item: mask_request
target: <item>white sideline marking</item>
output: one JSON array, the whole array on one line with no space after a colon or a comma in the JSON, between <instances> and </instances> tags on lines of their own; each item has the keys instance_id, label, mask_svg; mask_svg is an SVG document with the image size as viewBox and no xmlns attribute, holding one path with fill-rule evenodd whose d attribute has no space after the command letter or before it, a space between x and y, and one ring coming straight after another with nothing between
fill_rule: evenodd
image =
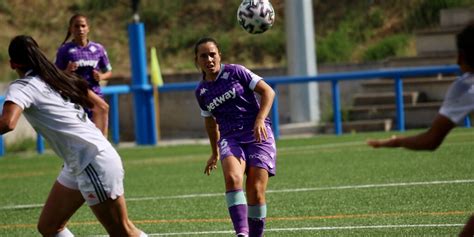
<instances>
[{"instance_id":1,"label":"white sideline marking","mask_svg":"<svg viewBox=\"0 0 474 237\"><path fill-rule=\"evenodd\" d=\"M267 193L278 193L301 192L318 191L333 190L356 189L380 188L387 187L414 186L430 185L451 184L457 184L474 183L474 179L469 179L467 180L456 180L438 181L416 182L393 183L381 184L352 185L341 186L325 187L307 188L289 189L271 190L267 190ZM198 198L209 197L224 196L224 193L210 193L206 194L190 194L186 195L164 196L148 197L126 198L127 201L144 201L153 200L176 199ZM0 210L13 210L18 209L37 208L43 206L43 204L25 204L23 205L16 205L0 206Z\"/></svg>"},{"instance_id":2,"label":"white sideline marking","mask_svg":"<svg viewBox=\"0 0 474 237\"><path fill-rule=\"evenodd\" d=\"M366 142L364 141L354 141L352 142L344 142L334 143L320 144L316 144L299 146L295 146L279 148L277 146L277 152L282 151L290 151L299 150L304 149L302 150L311 149L331 148L343 147L352 146L361 146L366 145Z\"/></svg>"},{"instance_id":3,"label":"white sideline marking","mask_svg":"<svg viewBox=\"0 0 474 237\"><path fill-rule=\"evenodd\" d=\"M316 227L312 227L290 228L276 228L266 229L265 232L278 232L311 231L337 230L343 230L366 229L375 229L398 228L416 228L439 227L457 227L464 226L464 224L415 224L411 225L385 225L363 226L338 226ZM224 234L235 233L232 231L203 231L201 232L192 232L170 233L156 233L148 234L148 236L165 236L186 235L195 235L218 234Z\"/></svg>"},{"instance_id":4,"label":"white sideline marking","mask_svg":"<svg viewBox=\"0 0 474 237\"><path fill-rule=\"evenodd\" d=\"M355 185L341 186L328 187L310 188L289 189L273 190L267 190L267 193L273 193L294 192L300 192L315 191L332 190L353 189L376 188L389 187L412 186L430 185L447 184L455 184L470 183L474 183L474 180L470 179L471 180L459 180L439 181L417 182L396 183L378 184Z\"/></svg>"},{"instance_id":5,"label":"white sideline marking","mask_svg":"<svg viewBox=\"0 0 474 237\"><path fill-rule=\"evenodd\" d=\"M26 204L24 205L16 205L4 206L0 207L0 210L6 210L23 209L35 208L39 208L43 207L44 204Z\"/></svg>"}]
</instances>

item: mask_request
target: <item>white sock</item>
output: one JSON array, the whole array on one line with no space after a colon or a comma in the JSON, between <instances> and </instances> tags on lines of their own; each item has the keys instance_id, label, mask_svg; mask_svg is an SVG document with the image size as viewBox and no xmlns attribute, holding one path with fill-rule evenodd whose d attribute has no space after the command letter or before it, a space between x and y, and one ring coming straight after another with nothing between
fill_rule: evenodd
<instances>
[{"instance_id":1,"label":"white sock","mask_svg":"<svg viewBox=\"0 0 474 237\"><path fill-rule=\"evenodd\" d=\"M73 232L70 232L68 228L65 227L62 231L56 234L55 237L73 237L75 236L71 233Z\"/></svg>"},{"instance_id":2,"label":"white sock","mask_svg":"<svg viewBox=\"0 0 474 237\"><path fill-rule=\"evenodd\" d=\"M148 237L148 235L142 231L139 232L141 232L139 237Z\"/></svg>"}]
</instances>

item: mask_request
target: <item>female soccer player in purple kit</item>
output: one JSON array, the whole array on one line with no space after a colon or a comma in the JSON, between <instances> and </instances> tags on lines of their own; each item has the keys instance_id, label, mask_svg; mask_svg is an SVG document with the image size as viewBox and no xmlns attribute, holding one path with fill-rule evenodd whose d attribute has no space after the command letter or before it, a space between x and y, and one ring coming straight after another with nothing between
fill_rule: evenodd
<instances>
[{"instance_id":1,"label":"female soccer player in purple kit","mask_svg":"<svg viewBox=\"0 0 474 237\"><path fill-rule=\"evenodd\" d=\"M237 236L263 236L267 209L265 197L265 193L269 177L275 175L276 169L276 149L275 142L268 116L275 94L272 88L257 75L239 64L221 64L221 56L217 42L211 38L202 38L195 45L195 62L202 71L202 79L196 89L195 94L201 110L201 114L205 119L205 126L210 142L212 152L204 171L208 176L212 170L216 168L219 157L223 168L226 191L225 195L230 216ZM246 176L246 197L243 190L244 173ZM261 97L260 104L254 93L258 93Z\"/></svg>"},{"instance_id":2,"label":"female soccer player in purple kit","mask_svg":"<svg viewBox=\"0 0 474 237\"><path fill-rule=\"evenodd\" d=\"M428 130L412 136L404 137L393 137L388 139L378 140L371 140L367 141L368 145L375 148L386 147L402 147L413 150L435 150L440 146L444 139L455 126L459 123L470 113L474 111L474 21L465 27L456 37L456 41L458 53L458 64L461 70L464 74L455 80L449 88L443 102L438 114L434 119L431 126ZM474 236L474 213L468 221L459 235L463 237Z\"/></svg>"},{"instance_id":3,"label":"female soccer player in purple kit","mask_svg":"<svg viewBox=\"0 0 474 237\"><path fill-rule=\"evenodd\" d=\"M90 89L102 98L104 97L101 90L99 82L108 79L112 76L112 69L105 49L101 44L88 40L89 28L86 15L76 14L70 18L68 32L60 48L58 49L55 62L56 66L62 70L75 73L87 81ZM97 121L97 118L94 118L92 112L87 110L88 115L105 135L107 129L108 121ZM108 106L105 101L98 106ZM72 41L67 42L71 34L73 37Z\"/></svg>"}]
</instances>

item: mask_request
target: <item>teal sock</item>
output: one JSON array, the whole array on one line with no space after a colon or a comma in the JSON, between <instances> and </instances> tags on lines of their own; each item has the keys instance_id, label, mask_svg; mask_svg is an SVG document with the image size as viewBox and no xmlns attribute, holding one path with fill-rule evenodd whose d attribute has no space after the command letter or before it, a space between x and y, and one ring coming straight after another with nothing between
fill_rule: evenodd
<instances>
[{"instance_id":1,"label":"teal sock","mask_svg":"<svg viewBox=\"0 0 474 237\"><path fill-rule=\"evenodd\" d=\"M237 234L248 234L249 230L248 231L247 210L247 204L244 192L240 189L226 192L226 199L230 216L235 230Z\"/></svg>"},{"instance_id":2,"label":"teal sock","mask_svg":"<svg viewBox=\"0 0 474 237\"><path fill-rule=\"evenodd\" d=\"M254 237L262 237L264 232L266 220L267 209L266 204L261 204L263 205L249 205L248 208L248 214L249 232L249 236Z\"/></svg>"}]
</instances>

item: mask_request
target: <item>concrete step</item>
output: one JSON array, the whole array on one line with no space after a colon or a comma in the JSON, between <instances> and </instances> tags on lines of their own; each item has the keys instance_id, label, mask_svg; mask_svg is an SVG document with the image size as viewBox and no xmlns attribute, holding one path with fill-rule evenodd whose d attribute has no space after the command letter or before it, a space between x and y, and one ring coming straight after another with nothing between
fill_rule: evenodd
<instances>
[{"instance_id":1,"label":"concrete step","mask_svg":"<svg viewBox=\"0 0 474 237\"><path fill-rule=\"evenodd\" d=\"M440 107L442 103L440 100L436 102L428 102L418 103L414 105L409 104L404 106L406 128L424 128L431 125L432 120L438 112ZM393 105L385 105L363 106L356 106L348 110L348 115L350 120L367 120L391 118L395 121L396 119L396 105L392 104Z\"/></svg>"},{"instance_id":2,"label":"concrete step","mask_svg":"<svg viewBox=\"0 0 474 237\"><path fill-rule=\"evenodd\" d=\"M460 26L464 26L468 24L470 22L474 20L474 9L468 8L448 8L446 9L441 9L440 12L440 27L444 28L445 27Z\"/></svg>"},{"instance_id":3,"label":"concrete step","mask_svg":"<svg viewBox=\"0 0 474 237\"><path fill-rule=\"evenodd\" d=\"M443 53L452 53L457 51L456 49L455 36L462 28L462 26L445 26L447 27L433 29L429 29L416 32L416 47L417 55L424 55L428 56Z\"/></svg>"},{"instance_id":4,"label":"concrete step","mask_svg":"<svg viewBox=\"0 0 474 237\"><path fill-rule=\"evenodd\" d=\"M296 136L334 133L335 131L333 123L326 123L317 125L314 123L292 123L290 124L286 124L280 125L280 135L288 137L291 136ZM390 131L393 126L393 119L376 119L374 120L345 121L342 124L343 133L355 132L378 131Z\"/></svg>"},{"instance_id":5,"label":"concrete step","mask_svg":"<svg viewBox=\"0 0 474 237\"><path fill-rule=\"evenodd\" d=\"M438 65L445 65L456 64L457 58L457 52L443 52L437 51L439 52L432 52L427 55L422 55L402 57L396 57L387 59L386 63L386 67L411 67L422 66L433 65L431 66Z\"/></svg>"},{"instance_id":6,"label":"concrete step","mask_svg":"<svg viewBox=\"0 0 474 237\"><path fill-rule=\"evenodd\" d=\"M280 130L280 135L285 136L292 136L307 135L311 135L318 134L322 133L319 126L314 122L304 122L300 123L296 123L282 124L279 126Z\"/></svg>"},{"instance_id":7,"label":"concrete step","mask_svg":"<svg viewBox=\"0 0 474 237\"><path fill-rule=\"evenodd\" d=\"M417 91L426 95L426 100L431 101L439 101L443 100L445 95L446 91L450 85L455 79L455 77L441 77L440 79L436 78L418 78L403 80L403 91ZM363 81L361 84L362 90L367 93L384 92L394 92L394 79L381 79L379 80L375 80Z\"/></svg>"},{"instance_id":8,"label":"concrete step","mask_svg":"<svg viewBox=\"0 0 474 237\"><path fill-rule=\"evenodd\" d=\"M396 96L394 92L378 92L374 93L361 93L355 94L353 100L354 106L376 105L393 104L396 102ZM424 93L416 91L404 91L403 96L404 104L409 104L414 105L419 102L426 102L426 96Z\"/></svg>"}]
</instances>

